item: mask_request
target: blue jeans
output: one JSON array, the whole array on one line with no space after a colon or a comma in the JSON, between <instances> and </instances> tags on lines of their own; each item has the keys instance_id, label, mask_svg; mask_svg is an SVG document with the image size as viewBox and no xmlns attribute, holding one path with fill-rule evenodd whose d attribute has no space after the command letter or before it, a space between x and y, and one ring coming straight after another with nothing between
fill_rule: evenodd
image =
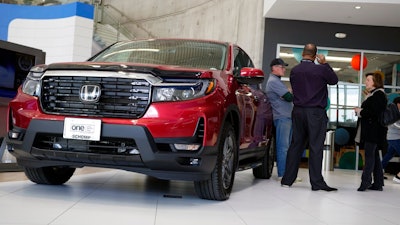
<instances>
[{"instance_id":1,"label":"blue jeans","mask_svg":"<svg viewBox=\"0 0 400 225\"><path fill-rule=\"evenodd\" d=\"M382 160L382 165L383 169L385 169L391 159L394 157L394 156L396 152L399 157L400 155L400 139L395 139L397 140L387 140L388 146L388 147L387 151Z\"/></svg>"},{"instance_id":2,"label":"blue jeans","mask_svg":"<svg viewBox=\"0 0 400 225\"><path fill-rule=\"evenodd\" d=\"M278 177L282 177L283 176L285 172L286 160L287 152L290 144L292 133L292 122L291 118L282 118L274 120L274 124L276 129L276 153L277 169Z\"/></svg>"}]
</instances>

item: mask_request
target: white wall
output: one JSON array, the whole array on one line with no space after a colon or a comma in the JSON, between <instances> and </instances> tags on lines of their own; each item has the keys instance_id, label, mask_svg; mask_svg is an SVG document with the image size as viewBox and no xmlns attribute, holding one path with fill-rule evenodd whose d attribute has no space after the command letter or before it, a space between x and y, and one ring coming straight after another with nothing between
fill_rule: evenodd
<instances>
[{"instance_id":1,"label":"white wall","mask_svg":"<svg viewBox=\"0 0 400 225\"><path fill-rule=\"evenodd\" d=\"M0 4L0 39L6 41L42 50L46 53L45 63L61 62L80 61L88 59L92 54L93 26L94 6L78 2L61 5L38 6L7 4Z\"/></svg>"},{"instance_id":2,"label":"white wall","mask_svg":"<svg viewBox=\"0 0 400 225\"><path fill-rule=\"evenodd\" d=\"M128 28L137 38L160 37L162 38L167 37L211 39L234 42L243 48L252 58L256 66L261 68L262 62L264 27L263 8L264 0L161 0L145 0L103 0L103 4L109 4L121 11L126 16L120 19L122 24Z\"/></svg>"},{"instance_id":3,"label":"white wall","mask_svg":"<svg viewBox=\"0 0 400 225\"><path fill-rule=\"evenodd\" d=\"M91 53L93 28L93 20L76 16L58 19L47 19L43 20L37 19L15 19L10 23L8 33L8 41L19 44L43 50L46 54L46 63L77 61L83 61L90 57Z\"/></svg>"}]
</instances>

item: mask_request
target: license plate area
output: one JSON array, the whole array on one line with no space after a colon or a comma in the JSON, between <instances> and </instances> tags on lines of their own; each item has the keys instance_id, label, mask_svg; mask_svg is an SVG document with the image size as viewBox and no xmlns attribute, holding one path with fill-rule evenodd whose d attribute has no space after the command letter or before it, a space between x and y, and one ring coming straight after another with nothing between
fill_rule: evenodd
<instances>
[{"instance_id":1,"label":"license plate area","mask_svg":"<svg viewBox=\"0 0 400 225\"><path fill-rule=\"evenodd\" d=\"M64 121L63 138L69 139L82 140L99 141L100 139L101 127L101 120L95 119L70 118L65 118Z\"/></svg>"}]
</instances>

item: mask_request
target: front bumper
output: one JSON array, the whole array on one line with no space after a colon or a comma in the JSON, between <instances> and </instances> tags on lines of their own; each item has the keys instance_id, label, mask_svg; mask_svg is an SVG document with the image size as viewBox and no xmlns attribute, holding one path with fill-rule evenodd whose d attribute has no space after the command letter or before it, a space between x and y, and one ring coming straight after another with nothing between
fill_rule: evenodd
<instances>
[{"instance_id":1,"label":"front bumper","mask_svg":"<svg viewBox=\"0 0 400 225\"><path fill-rule=\"evenodd\" d=\"M115 124L102 124L101 140L99 142L63 139L63 132L64 122L57 120L50 120L32 119L27 129L23 129L15 127L10 131L6 140L9 150L17 159L19 165L27 167L66 166L77 167L90 166L121 169L145 174L162 179L173 180L203 180L208 179L216 164L217 156L217 151L216 147L204 146L199 150L195 151L172 151L168 146L175 141L181 142L185 140L189 143L191 138L170 138L154 139L148 129L144 126ZM121 148L121 142L132 147L135 151L119 151Z\"/></svg>"}]
</instances>

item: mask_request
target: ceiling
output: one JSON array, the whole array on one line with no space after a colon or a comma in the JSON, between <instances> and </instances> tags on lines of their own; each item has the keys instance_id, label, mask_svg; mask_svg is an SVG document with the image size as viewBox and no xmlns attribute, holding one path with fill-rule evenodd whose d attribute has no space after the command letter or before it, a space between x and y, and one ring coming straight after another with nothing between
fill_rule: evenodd
<instances>
[{"instance_id":1,"label":"ceiling","mask_svg":"<svg viewBox=\"0 0 400 225\"><path fill-rule=\"evenodd\" d=\"M400 29L400 0L264 0L264 17L268 18L298 20L318 22L324 22L345 24L360 25L381 26L396 27ZM400 62L400 56L396 55L391 55L376 53L366 53L368 60L368 70L373 70L385 68L394 63ZM334 68L339 69L336 74L348 77L340 79L343 81L352 80L358 76L356 71L352 69L349 62L335 62L335 60L329 60ZM350 52L330 51L330 56L335 56L351 58L356 52ZM285 62L289 63L288 71L294 65L298 63L293 57L289 57L279 56L284 58ZM291 53L291 48L284 49L280 52ZM355 6L360 6L360 9L356 9Z\"/></svg>"},{"instance_id":2,"label":"ceiling","mask_svg":"<svg viewBox=\"0 0 400 225\"><path fill-rule=\"evenodd\" d=\"M391 27L400 27L400 0L319 0L264 0L264 17L268 18L283 19L323 22L337 23L359 25L386 26ZM356 9L355 6L361 6L361 9Z\"/></svg>"}]
</instances>

